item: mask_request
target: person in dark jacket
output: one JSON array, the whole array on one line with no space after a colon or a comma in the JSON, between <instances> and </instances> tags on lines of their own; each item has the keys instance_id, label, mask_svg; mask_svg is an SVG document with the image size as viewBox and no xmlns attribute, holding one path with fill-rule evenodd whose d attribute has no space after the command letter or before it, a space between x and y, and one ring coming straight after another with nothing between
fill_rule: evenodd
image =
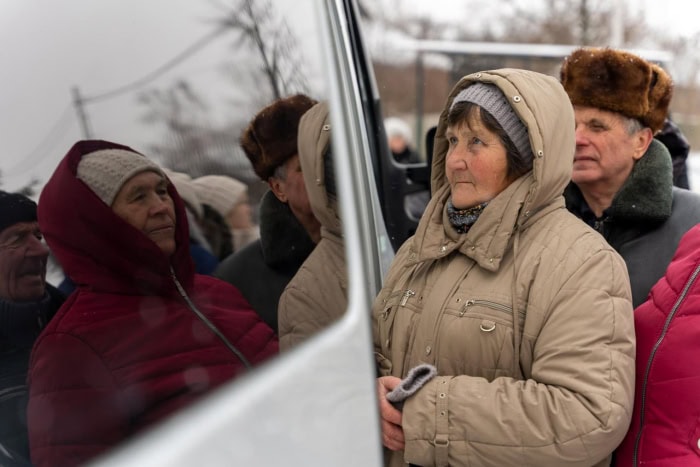
<instances>
[{"instance_id":1,"label":"person in dark jacket","mask_svg":"<svg viewBox=\"0 0 700 467\"><path fill-rule=\"evenodd\" d=\"M684 233L700 221L700 195L673 186L672 160L666 147L653 137L664 125L672 95L673 86L670 78L662 68L631 53L607 48L584 48L573 51L561 67L561 79L574 107L576 120L576 148L571 182L565 191L567 208L603 235L608 242L625 260L629 272L635 308L645 301L651 288L663 275Z\"/></svg>"},{"instance_id":2,"label":"person in dark jacket","mask_svg":"<svg viewBox=\"0 0 700 467\"><path fill-rule=\"evenodd\" d=\"M692 228L684 235L664 277L652 288L649 299L636 309L634 313L637 342L636 351L636 382L634 407L630 429L615 454L616 466L652 465L657 466L695 466L700 465L700 376L700 368L697 364L700 354L700 225Z\"/></svg>"},{"instance_id":3,"label":"person in dark jacket","mask_svg":"<svg viewBox=\"0 0 700 467\"><path fill-rule=\"evenodd\" d=\"M211 208L223 218L225 227L228 231L227 237L230 242L230 255L256 240L259 236L259 230L252 217L252 209L249 201L248 186L236 178L226 175L205 175L192 180L192 185L202 205Z\"/></svg>"},{"instance_id":4,"label":"person in dark jacket","mask_svg":"<svg viewBox=\"0 0 700 467\"><path fill-rule=\"evenodd\" d=\"M147 158L128 147L104 141L82 141L75 144L59 164L41 194L38 211L39 224L52 251L77 287L35 343L30 362L28 418L31 460L36 466L79 465L158 422L277 353L278 345L273 331L260 319L237 289L213 277L196 274L189 250L189 233L184 203L161 169Z\"/></svg>"},{"instance_id":5,"label":"person in dark jacket","mask_svg":"<svg viewBox=\"0 0 700 467\"><path fill-rule=\"evenodd\" d=\"M204 214L204 209L200 200L192 183L192 179L188 174L167 169L163 169L165 173L178 192L185 205L188 222L190 238L190 253L194 262L196 272L200 274L212 275L219 263L218 258L211 252L211 247L200 228L198 223Z\"/></svg>"},{"instance_id":6,"label":"person in dark jacket","mask_svg":"<svg viewBox=\"0 0 700 467\"><path fill-rule=\"evenodd\" d=\"M410 129L407 123L401 119L396 117L392 117L384 120L384 125L387 137L389 148L396 162L403 164L413 164L421 162L420 156L411 146L412 137Z\"/></svg>"},{"instance_id":7,"label":"person in dark jacket","mask_svg":"<svg viewBox=\"0 0 700 467\"><path fill-rule=\"evenodd\" d=\"M666 119L662 128L654 137L665 145L671 155L673 167L673 185L680 188L690 189L687 171L687 160L690 150L690 146L688 141L679 128L669 117Z\"/></svg>"},{"instance_id":8,"label":"person in dark jacket","mask_svg":"<svg viewBox=\"0 0 700 467\"><path fill-rule=\"evenodd\" d=\"M11 467L29 465L29 450L27 432L26 411L28 396L26 381L31 348L42 330L54 315L64 300L63 294L45 281L47 260L49 252L43 241L37 220L37 204L22 194L0 191L0 466Z\"/></svg>"},{"instance_id":9,"label":"person in dark jacket","mask_svg":"<svg viewBox=\"0 0 700 467\"><path fill-rule=\"evenodd\" d=\"M278 300L284 289L321 238L321 225L313 213L305 187L297 147L297 134L300 118L317 102L307 96L299 94L277 100L258 112L241 135L241 146L259 178L268 183L270 190L263 195L259 209L260 229L260 238L221 262L214 275L236 286L268 325L277 331Z\"/></svg>"}]
</instances>

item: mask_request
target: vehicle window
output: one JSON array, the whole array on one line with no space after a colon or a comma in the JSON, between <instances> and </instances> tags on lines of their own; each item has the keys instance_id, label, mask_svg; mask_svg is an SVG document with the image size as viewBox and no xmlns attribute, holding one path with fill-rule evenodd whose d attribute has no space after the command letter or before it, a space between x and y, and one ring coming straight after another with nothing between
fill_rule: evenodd
<instances>
[{"instance_id":1,"label":"vehicle window","mask_svg":"<svg viewBox=\"0 0 700 467\"><path fill-rule=\"evenodd\" d=\"M353 44L357 26L353 2L246 0L223 2L191 2L183 0L140 2L68 0L59 5L9 0L0 15L0 40L22 47L4 47L0 56L12 72L0 93L8 111L0 118L0 131L6 145L1 164L0 190L21 191L36 200L62 159L77 140L101 140L122 144L152 159L164 169L190 212L188 218L200 237L189 236L221 263L272 230L282 241L291 236L291 228L265 229L265 215L281 218L260 208L271 192L241 148L241 136L256 114L275 100L301 93L325 104L304 127L316 143L328 132L327 155L286 167L285 180L291 184L297 170L317 170L305 183L325 184L320 194L306 188L307 195L323 197L310 205L327 209L315 247L330 238L331 247L314 261L285 270L288 280L305 271L286 304L296 314L316 307L325 313L321 318L303 315L289 325L293 331L310 320L314 325L283 352L228 385L217 386L199 401L168 413L142 411L131 415L140 429L113 436L120 441L99 451L100 456L128 443L112 460L106 456L103 465L131 463L143 465L191 465L195 454L202 465L258 464L268 465L304 459L306 465L378 465L380 455L368 310L397 244L385 226L384 174L376 168L379 148L375 145L377 115L362 103L376 100L371 89L357 84L373 78L360 67ZM269 300L271 280L246 269L251 305L260 295ZM65 278L59 254L51 260L46 281L57 287ZM250 211L218 211L235 195ZM185 300L190 309L210 300L195 293ZM222 233L222 227L249 215L248 224ZM144 326L170 319L165 315L146 314ZM116 346L114 352L140 352L139 347ZM193 443L172 443L185 432ZM150 448L166 438L170 449ZM294 244L281 253L282 261L293 253ZM197 326L191 333L207 334L206 326ZM72 235L79 236L84 226L76 225ZM328 424L345 426L329 433ZM164 420L174 421L151 433ZM313 237L298 218L303 233ZM211 200L194 208L195 200ZM196 380L198 369L186 373ZM288 206L278 197L275 206ZM79 435L69 442L82 444ZM221 179L235 178L237 185ZM328 395L339 388L338 397Z\"/></svg>"}]
</instances>

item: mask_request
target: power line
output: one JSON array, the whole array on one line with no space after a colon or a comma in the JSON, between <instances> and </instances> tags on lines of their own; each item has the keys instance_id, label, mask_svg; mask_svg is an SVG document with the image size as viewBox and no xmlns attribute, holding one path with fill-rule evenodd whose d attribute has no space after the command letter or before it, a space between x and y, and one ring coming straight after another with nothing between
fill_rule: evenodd
<instances>
[{"instance_id":1,"label":"power line","mask_svg":"<svg viewBox=\"0 0 700 467\"><path fill-rule=\"evenodd\" d=\"M221 34L227 29L227 25L222 25L200 39L160 67L141 78L133 82L94 96L83 97L81 102L90 103L108 99L139 88L143 86L177 65L201 49Z\"/></svg>"},{"instance_id":2,"label":"power line","mask_svg":"<svg viewBox=\"0 0 700 467\"><path fill-rule=\"evenodd\" d=\"M57 140L63 137L71 127L74 122L73 118L68 118L72 108L71 104L66 106L49 131L35 147L32 151L20 159L19 163L11 167L7 170L3 172L3 176L11 175L15 176L26 173L30 170L36 167L39 162L46 157L46 153L50 150L48 146L52 144Z\"/></svg>"}]
</instances>

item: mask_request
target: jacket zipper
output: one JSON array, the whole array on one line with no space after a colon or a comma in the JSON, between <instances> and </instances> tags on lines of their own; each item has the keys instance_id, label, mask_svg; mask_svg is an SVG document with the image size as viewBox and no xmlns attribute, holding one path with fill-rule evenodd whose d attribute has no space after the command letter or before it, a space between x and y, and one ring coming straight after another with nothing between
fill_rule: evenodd
<instances>
[{"instance_id":1,"label":"jacket zipper","mask_svg":"<svg viewBox=\"0 0 700 467\"><path fill-rule=\"evenodd\" d=\"M244 365L247 369L251 369L253 367L246 358L221 332L193 303L180 283L171 267L170 269L172 278L181 296L185 301L188 306L197 316L225 345Z\"/></svg>"},{"instance_id":2,"label":"jacket zipper","mask_svg":"<svg viewBox=\"0 0 700 467\"><path fill-rule=\"evenodd\" d=\"M469 308L477 305L487 307L510 315L513 311L511 307L494 302L485 300L473 299L468 299L462 307L461 311L459 312L459 316L462 318ZM518 311L519 315L524 315L524 312Z\"/></svg>"},{"instance_id":3,"label":"jacket zipper","mask_svg":"<svg viewBox=\"0 0 700 467\"><path fill-rule=\"evenodd\" d=\"M413 290L407 289L401 295L401 300L398 305L402 307L406 305L409 299L417 293ZM393 306L385 306L385 309L380 313L380 317L385 321L387 320L391 310ZM397 295L394 292L387 301L389 301Z\"/></svg>"},{"instance_id":4,"label":"jacket zipper","mask_svg":"<svg viewBox=\"0 0 700 467\"><path fill-rule=\"evenodd\" d=\"M599 233L602 235L604 232L604 225L605 219L596 219L594 222L592 227Z\"/></svg>"},{"instance_id":5,"label":"jacket zipper","mask_svg":"<svg viewBox=\"0 0 700 467\"><path fill-rule=\"evenodd\" d=\"M649 375L651 367L657 351L664 339L672 321L677 311L700 272L700 265L697 265L691 276L686 283L681 293L670 312L665 322L660 335L653 347L647 363L642 386L640 412L639 430L636 436L633 455L633 465L638 465L638 452L644 423L646 404L646 394Z\"/></svg>"},{"instance_id":6,"label":"jacket zipper","mask_svg":"<svg viewBox=\"0 0 700 467\"><path fill-rule=\"evenodd\" d=\"M400 301L400 306L406 306L407 303L410 298L416 294L416 292L412 290L408 289L403 293L403 294L401 302Z\"/></svg>"}]
</instances>

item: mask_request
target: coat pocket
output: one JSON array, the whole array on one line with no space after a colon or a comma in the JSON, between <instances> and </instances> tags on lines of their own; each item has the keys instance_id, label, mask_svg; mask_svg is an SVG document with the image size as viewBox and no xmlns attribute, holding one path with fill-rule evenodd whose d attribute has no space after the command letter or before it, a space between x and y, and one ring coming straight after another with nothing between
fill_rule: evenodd
<instances>
[{"instance_id":1,"label":"coat pocket","mask_svg":"<svg viewBox=\"0 0 700 467\"><path fill-rule=\"evenodd\" d=\"M441 362L441 365L455 366L460 361L460 366L452 369L459 374L465 374L482 377L490 381L500 376L511 376L515 357L513 333L513 316L512 307L500 301L484 299L463 299L452 303L460 306L453 306L446 310L446 318L442 325L443 332L453 336L460 335L459 339L450 338L448 343L449 349L446 353L444 358L451 354L450 362Z\"/></svg>"}]
</instances>

